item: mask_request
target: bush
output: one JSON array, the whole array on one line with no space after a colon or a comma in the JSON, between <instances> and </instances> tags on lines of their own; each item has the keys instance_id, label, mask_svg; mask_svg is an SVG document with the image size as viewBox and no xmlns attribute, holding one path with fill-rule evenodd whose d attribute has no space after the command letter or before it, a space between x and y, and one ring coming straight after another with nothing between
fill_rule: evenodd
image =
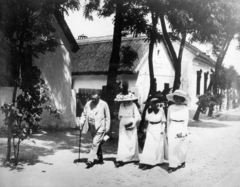
<instances>
[{"instance_id":1,"label":"bush","mask_svg":"<svg viewBox=\"0 0 240 187\"><path fill-rule=\"evenodd\" d=\"M4 123L5 125L12 124L11 130L11 134L13 139L14 153L15 163L17 166L20 144L20 143L26 139L29 139L29 135L34 131L36 131L41 128L39 122L42 120L41 115L44 109L49 111L51 115L53 115L59 118L60 114L58 110L52 108L52 106L46 104L50 101L50 92L48 87L45 83L43 79L41 79L41 71L36 67L31 67L27 73L23 77L23 78L17 81L18 86L21 90L21 93L17 97L16 102L16 106L12 103L4 103L1 109L5 116Z\"/></svg>"}]
</instances>

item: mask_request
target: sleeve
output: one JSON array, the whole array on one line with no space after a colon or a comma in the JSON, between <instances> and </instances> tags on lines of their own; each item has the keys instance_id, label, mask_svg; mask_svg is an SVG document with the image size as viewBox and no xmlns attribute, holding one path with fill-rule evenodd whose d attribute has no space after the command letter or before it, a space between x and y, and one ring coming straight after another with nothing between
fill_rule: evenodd
<instances>
[{"instance_id":1,"label":"sleeve","mask_svg":"<svg viewBox=\"0 0 240 187\"><path fill-rule=\"evenodd\" d=\"M86 120L87 116L87 107L89 103L87 102L84 108L80 118L79 121L80 127L84 127L83 126Z\"/></svg>"},{"instance_id":2,"label":"sleeve","mask_svg":"<svg viewBox=\"0 0 240 187\"><path fill-rule=\"evenodd\" d=\"M107 103L105 103L105 105L104 109L105 113L106 127L106 131L108 132L110 128L110 113L109 108Z\"/></svg>"},{"instance_id":3,"label":"sleeve","mask_svg":"<svg viewBox=\"0 0 240 187\"><path fill-rule=\"evenodd\" d=\"M122 102L119 107L118 118L120 120L122 116Z\"/></svg>"},{"instance_id":4,"label":"sleeve","mask_svg":"<svg viewBox=\"0 0 240 187\"><path fill-rule=\"evenodd\" d=\"M161 121L164 122L166 122L166 118L165 113L163 109L164 108L161 108L161 112L162 116L161 114L162 118Z\"/></svg>"},{"instance_id":5,"label":"sleeve","mask_svg":"<svg viewBox=\"0 0 240 187\"><path fill-rule=\"evenodd\" d=\"M149 121L149 117L148 108L146 111L145 117L145 121Z\"/></svg>"},{"instance_id":6,"label":"sleeve","mask_svg":"<svg viewBox=\"0 0 240 187\"><path fill-rule=\"evenodd\" d=\"M141 120L141 116L137 107L135 103L133 103L134 107L133 105L133 113L135 114L133 114L136 121L137 122L139 122Z\"/></svg>"},{"instance_id":7,"label":"sleeve","mask_svg":"<svg viewBox=\"0 0 240 187\"><path fill-rule=\"evenodd\" d=\"M170 118L171 108L171 106L168 107L167 118L167 131L168 131L170 124L170 120L171 122Z\"/></svg>"},{"instance_id":8,"label":"sleeve","mask_svg":"<svg viewBox=\"0 0 240 187\"><path fill-rule=\"evenodd\" d=\"M133 123L132 127L137 127L138 128L139 127L139 123L141 119L141 116L137 107L135 103L133 103Z\"/></svg>"},{"instance_id":9,"label":"sleeve","mask_svg":"<svg viewBox=\"0 0 240 187\"><path fill-rule=\"evenodd\" d=\"M185 108L184 109L185 115L184 113L185 117L184 121L183 132L181 132L185 135L186 134L188 134L187 128L188 124L189 116L189 111L187 107Z\"/></svg>"},{"instance_id":10,"label":"sleeve","mask_svg":"<svg viewBox=\"0 0 240 187\"><path fill-rule=\"evenodd\" d=\"M162 117L161 122L162 120L161 132L164 132L165 130L165 129L166 123L165 125L166 121L166 118L165 113L162 107L161 109Z\"/></svg>"}]
</instances>

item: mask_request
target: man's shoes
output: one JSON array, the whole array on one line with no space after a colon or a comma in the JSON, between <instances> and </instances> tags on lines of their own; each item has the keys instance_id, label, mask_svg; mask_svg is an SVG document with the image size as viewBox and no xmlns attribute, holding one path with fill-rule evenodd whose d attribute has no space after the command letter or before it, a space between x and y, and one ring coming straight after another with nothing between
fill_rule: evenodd
<instances>
[{"instance_id":1,"label":"man's shoes","mask_svg":"<svg viewBox=\"0 0 240 187\"><path fill-rule=\"evenodd\" d=\"M122 161L117 161L116 163L115 161L115 166L116 168L121 167L124 165Z\"/></svg>"},{"instance_id":2,"label":"man's shoes","mask_svg":"<svg viewBox=\"0 0 240 187\"><path fill-rule=\"evenodd\" d=\"M89 161L87 162L86 163L87 167L85 168L88 169L94 166L94 163L90 161Z\"/></svg>"}]
</instances>

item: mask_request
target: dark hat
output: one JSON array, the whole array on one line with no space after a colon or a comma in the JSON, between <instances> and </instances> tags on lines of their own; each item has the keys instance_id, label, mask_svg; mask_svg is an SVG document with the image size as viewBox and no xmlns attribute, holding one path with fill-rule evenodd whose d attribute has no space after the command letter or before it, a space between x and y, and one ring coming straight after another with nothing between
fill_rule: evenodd
<instances>
[{"instance_id":1,"label":"dark hat","mask_svg":"<svg viewBox=\"0 0 240 187\"><path fill-rule=\"evenodd\" d=\"M159 91L157 92L156 92L152 95L150 95L146 101L145 100L144 104L148 102L161 102L161 101L163 98L163 94Z\"/></svg>"}]
</instances>

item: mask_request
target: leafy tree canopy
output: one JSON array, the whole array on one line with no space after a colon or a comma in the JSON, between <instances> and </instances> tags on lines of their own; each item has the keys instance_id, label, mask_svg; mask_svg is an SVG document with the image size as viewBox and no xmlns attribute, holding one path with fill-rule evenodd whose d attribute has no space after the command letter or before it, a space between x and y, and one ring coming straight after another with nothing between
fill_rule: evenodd
<instances>
[{"instance_id":1,"label":"leafy tree canopy","mask_svg":"<svg viewBox=\"0 0 240 187\"><path fill-rule=\"evenodd\" d=\"M13 51L27 55L28 54L38 57L38 53L44 53L50 51L54 51L58 44L56 39L58 38L55 33L54 20L53 15L55 11L66 12L70 9L79 9L79 0L1 0L0 26L0 30L3 34L5 40L8 41Z\"/></svg>"}]
</instances>

